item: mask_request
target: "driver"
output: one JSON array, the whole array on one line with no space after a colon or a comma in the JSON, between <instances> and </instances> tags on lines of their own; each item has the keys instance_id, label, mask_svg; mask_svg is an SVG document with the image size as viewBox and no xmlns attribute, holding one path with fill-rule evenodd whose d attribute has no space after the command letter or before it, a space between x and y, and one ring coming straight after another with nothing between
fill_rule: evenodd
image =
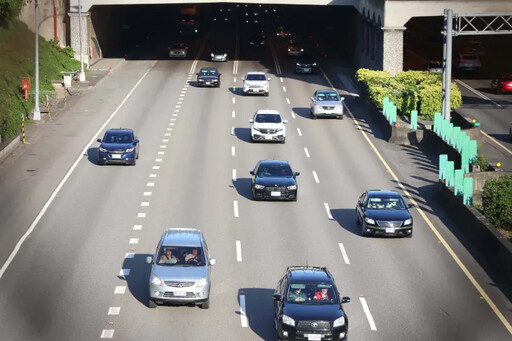
<instances>
[{"instance_id":1,"label":"driver","mask_svg":"<svg viewBox=\"0 0 512 341\"><path fill-rule=\"evenodd\" d=\"M195 247L193 250L192 248L192 253L188 253L185 257L185 262L187 263L191 263L195 264L199 263L198 251Z\"/></svg>"}]
</instances>

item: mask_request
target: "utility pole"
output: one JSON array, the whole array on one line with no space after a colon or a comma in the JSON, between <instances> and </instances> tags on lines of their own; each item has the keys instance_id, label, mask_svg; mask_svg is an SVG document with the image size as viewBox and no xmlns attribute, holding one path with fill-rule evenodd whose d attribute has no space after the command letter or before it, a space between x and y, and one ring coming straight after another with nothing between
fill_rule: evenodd
<instances>
[{"instance_id":1,"label":"utility pole","mask_svg":"<svg viewBox=\"0 0 512 341\"><path fill-rule=\"evenodd\" d=\"M81 2L82 1L78 0L78 4L79 22L79 41L80 57L81 69L79 81L81 82L85 82L86 80L84 70L83 56L82 41L82 25L81 6Z\"/></svg>"},{"instance_id":2,"label":"utility pole","mask_svg":"<svg viewBox=\"0 0 512 341\"><path fill-rule=\"evenodd\" d=\"M39 31L38 26L39 28L39 17L38 12L39 14L38 0L35 0L35 97L34 102L35 100L35 105L33 115L33 121L37 121L41 120L41 115L39 105L39 53L38 49Z\"/></svg>"},{"instance_id":3,"label":"utility pole","mask_svg":"<svg viewBox=\"0 0 512 341\"><path fill-rule=\"evenodd\" d=\"M445 37L445 41L443 47L443 56L444 60L443 71L443 92L442 111L444 119L450 120L451 108L451 84L452 62L452 53L453 21L453 11L450 9L444 9L444 20L445 24L443 33Z\"/></svg>"}]
</instances>

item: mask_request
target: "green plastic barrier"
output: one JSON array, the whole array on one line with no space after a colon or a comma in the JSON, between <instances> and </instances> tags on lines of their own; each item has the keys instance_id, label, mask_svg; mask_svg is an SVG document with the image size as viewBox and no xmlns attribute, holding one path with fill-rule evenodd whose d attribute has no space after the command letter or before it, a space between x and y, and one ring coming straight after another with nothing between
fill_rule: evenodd
<instances>
[{"instance_id":1,"label":"green plastic barrier","mask_svg":"<svg viewBox=\"0 0 512 341\"><path fill-rule=\"evenodd\" d=\"M475 140L470 140L469 145L469 152L468 154L469 158L469 162L472 163L476 160L477 154L477 141Z\"/></svg>"},{"instance_id":2,"label":"green plastic barrier","mask_svg":"<svg viewBox=\"0 0 512 341\"><path fill-rule=\"evenodd\" d=\"M417 110L412 110L411 113L411 118L410 129L413 130L417 130L418 124L417 125L418 119L418 114Z\"/></svg>"},{"instance_id":3,"label":"green plastic barrier","mask_svg":"<svg viewBox=\"0 0 512 341\"><path fill-rule=\"evenodd\" d=\"M395 106L393 106L393 111L391 113L390 120L389 120L391 125L395 125L395 124L397 120L397 107Z\"/></svg>"},{"instance_id":4,"label":"green plastic barrier","mask_svg":"<svg viewBox=\"0 0 512 341\"><path fill-rule=\"evenodd\" d=\"M469 150L465 149L463 149L461 153L461 170L462 170L464 174L469 173Z\"/></svg>"},{"instance_id":5,"label":"green plastic barrier","mask_svg":"<svg viewBox=\"0 0 512 341\"><path fill-rule=\"evenodd\" d=\"M439 157L439 179L442 180L446 179L446 172L445 174L446 168L446 164L448 160L448 155L446 154L440 154Z\"/></svg>"},{"instance_id":6,"label":"green plastic barrier","mask_svg":"<svg viewBox=\"0 0 512 341\"><path fill-rule=\"evenodd\" d=\"M456 169L454 173L454 194L457 196L462 196L463 194L463 178L464 180L463 170L461 169Z\"/></svg>"},{"instance_id":7,"label":"green plastic barrier","mask_svg":"<svg viewBox=\"0 0 512 341\"><path fill-rule=\"evenodd\" d=\"M453 141L452 146L456 149L458 150L459 142L459 138L461 131L461 127L459 126L455 126L453 130Z\"/></svg>"},{"instance_id":8,"label":"green plastic barrier","mask_svg":"<svg viewBox=\"0 0 512 341\"><path fill-rule=\"evenodd\" d=\"M453 187L454 185L454 161L448 161L446 164L446 186L449 187Z\"/></svg>"},{"instance_id":9,"label":"green plastic barrier","mask_svg":"<svg viewBox=\"0 0 512 341\"><path fill-rule=\"evenodd\" d=\"M438 135L440 135L441 126L443 118L442 113L435 113L434 116L434 132Z\"/></svg>"},{"instance_id":10,"label":"green plastic barrier","mask_svg":"<svg viewBox=\"0 0 512 341\"><path fill-rule=\"evenodd\" d=\"M458 148L457 149L460 154L462 151L463 145L464 139L465 141L465 136L467 136L468 135L464 132L462 130L459 136L458 144Z\"/></svg>"},{"instance_id":11,"label":"green plastic barrier","mask_svg":"<svg viewBox=\"0 0 512 341\"><path fill-rule=\"evenodd\" d=\"M445 142L446 140L448 126L450 122L447 120L443 118L441 126L441 137Z\"/></svg>"},{"instance_id":12,"label":"green plastic barrier","mask_svg":"<svg viewBox=\"0 0 512 341\"><path fill-rule=\"evenodd\" d=\"M473 178L469 177L465 177L463 181L463 201L464 205L472 205L473 201Z\"/></svg>"},{"instance_id":13,"label":"green plastic barrier","mask_svg":"<svg viewBox=\"0 0 512 341\"><path fill-rule=\"evenodd\" d=\"M463 152L466 148L467 149L469 153L469 150L471 138L466 134L463 139L462 146L462 150Z\"/></svg>"},{"instance_id":14,"label":"green plastic barrier","mask_svg":"<svg viewBox=\"0 0 512 341\"><path fill-rule=\"evenodd\" d=\"M386 112L388 108L389 99L388 97L384 97L383 100L383 110L382 112L384 116L386 116Z\"/></svg>"},{"instance_id":15,"label":"green plastic barrier","mask_svg":"<svg viewBox=\"0 0 512 341\"><path fill-rule=\"evenodd\" d=\"M452 145L453 135L453 131L454 127L453 123L448 123L446 131L446 137L445 141L450 145Z\"/></svg>"}]
</instances>

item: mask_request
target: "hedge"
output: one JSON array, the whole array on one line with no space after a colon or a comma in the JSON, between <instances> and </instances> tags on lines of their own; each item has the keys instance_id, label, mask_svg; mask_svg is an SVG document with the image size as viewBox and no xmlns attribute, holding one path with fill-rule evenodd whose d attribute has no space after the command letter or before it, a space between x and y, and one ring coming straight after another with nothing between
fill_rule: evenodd
<instances>
[{"instance_id":1,"label":"hedge","mask_svg":"<svg viewBox=\"0 0 512 341\"><path fill-rule=\"evenodd\" d=\"M497 227L501 227L509 229L512 229L512 176L508 175L503 175L496 179L490 179L485 182L482 195L482 203L484 214L491 223Z\"/></svg>"}]
</instances>

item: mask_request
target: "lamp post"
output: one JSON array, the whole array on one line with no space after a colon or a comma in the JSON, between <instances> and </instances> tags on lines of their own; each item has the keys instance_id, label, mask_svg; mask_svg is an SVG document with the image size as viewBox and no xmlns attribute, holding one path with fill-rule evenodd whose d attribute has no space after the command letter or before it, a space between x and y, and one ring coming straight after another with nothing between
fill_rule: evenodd
<instances>
[{"instance_id":1,"label":"lamp post","mask_svg":"<svg viewBox=\"0 0 512 341\"><path fill-rule=\"evenodd\" d=\"M83 56L82 43L82 32L81 25L82 27L81 7L81 2L82 1L78 0L78 4L79 22L79 41L80 57L81 69L79 81L81 82L85 82L86 80L84 70Z\"/></svg>"},{"instance_id":2,"label":"lamp post","mask_svg":"<svg viewBox=\"0 0 512 341\"><path fill-rule=\"evenodd\" d=\"M39 10L38 5L38 0L35 0L35 97L34 102L35 100L35 105L33 115L33 120L36 121L41 120L41 114L39 106L39 58L38 43L39 33L38 24L39 18L38 14Z\"/></svg>"}]
</instances>

